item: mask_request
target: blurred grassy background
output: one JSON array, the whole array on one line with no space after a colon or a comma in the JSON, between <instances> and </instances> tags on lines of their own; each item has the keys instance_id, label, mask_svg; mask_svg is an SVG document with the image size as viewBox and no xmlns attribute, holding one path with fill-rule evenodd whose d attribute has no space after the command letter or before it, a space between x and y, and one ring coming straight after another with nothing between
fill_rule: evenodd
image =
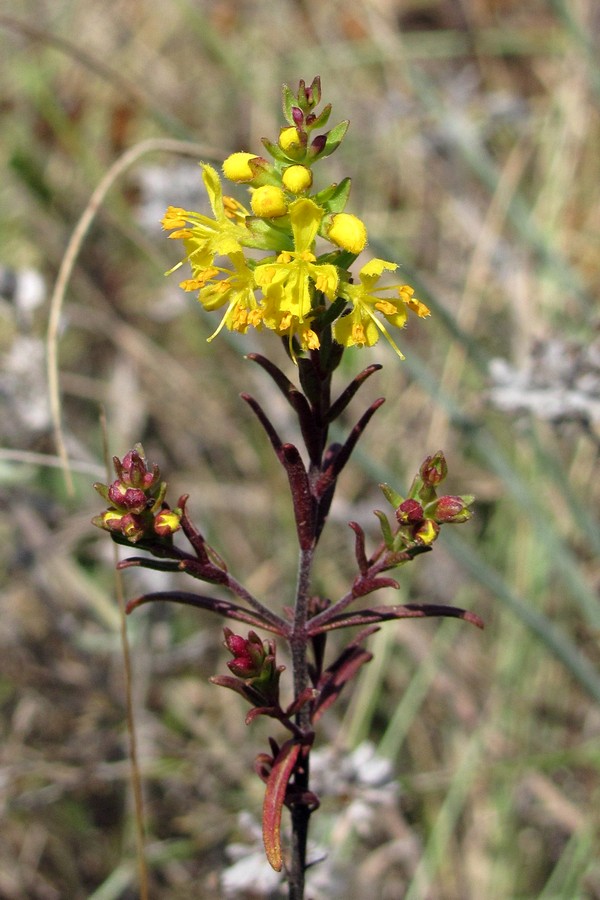
<instances>
[{"instance_id":1,"label":"blurred grassy background","mask_svg":"<svg viewBox=\"0 0 600 900\"><path fill-rule=\"evenodd\" d=\"M337 888L314 888L313 895L441 900L599 898L600 713L598 477L600 370L596 300L600 283L599 12L596 0L375 0L353 4L312 0L115 0L111 3L25 0L0 11L0 207L2 448L0 458L2 593L0 680L2 747L0 894L4 899L137 897L122 664L110 542L88 524L100 505L90 483L103 475L100 405L106 409L111 453L123 453L138 439L171 482L171 498L187 490L195 517L253 591L278 606L288 601L295 565L284 479L238 392L246 389L263 398L284 433L290 434L286 410L261 371L241 359L241 351L265 350L264 336L204 342L216 324L162 274L176 259L156 224L165 205L201 203L195 161L158 152L141 159L112 188L81 250L67 294L59 345L62 412L77 494L68 497L56 460L48 414L44 347L50 293L69 237L93 190L114 160L137 142L154 136L196 141L207 159L239 149L261 150L260 137L278 134L280 85L320 75L336 121L352 120L343 148L318 171L323 181L353 176L350 209L368 221L372 251L399 262L435 315L399 335L408 360L400 364L386 346L346 355L347 379L369 361L385 364L352 408L347 425L370 398L387 395L344 478L319 560L316 588L335 599L352 571L350 517L370 523L381 479L404 487L422 458L442 446L450 462L450 490L477 493L477 516L403 574L402 600L461 604L485 617L484 634L459 622L390 624L371 640L377 656L324 724L319 738L343 753L368 738L393 765L401 791L386 804L363 798L378 813L369 828L342 818L353 788L338 809L330 798L314 820L314 835L336 861ZM228 896L221 880L232 841L252 842L237 814L245 808L259 817L262 789L250 766L268 731L259 722L247 730L237 698L206 683L226 665L218 621L171 607L142 610L129 620L153 898ZM126 573L126 596L167 585L168 579ZM245 897L262 897L257 879Z\"/></svg>"}]
</instances>

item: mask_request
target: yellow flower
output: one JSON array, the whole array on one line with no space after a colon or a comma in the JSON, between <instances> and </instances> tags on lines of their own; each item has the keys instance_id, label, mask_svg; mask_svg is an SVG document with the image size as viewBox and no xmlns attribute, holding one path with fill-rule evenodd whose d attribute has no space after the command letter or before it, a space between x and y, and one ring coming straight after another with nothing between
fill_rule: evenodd
<instances>
[{"instance_id":1,"label":"yellow flower","mask_svg":"<svg viewBox=\"0 0 600 900\"><path fill-rule=\"evenodd\" d=\"M260 159L257 155L247 152L236 152L227 157L223 163L222 168L224 176L233 182L242 183L250 182L255 178L255 174L249 164L251 160Z\"/></svg>"},{"instance_id":2,"label":"yellow flower","mask_svg":"<svg viewBox=\"0 0 600 900\"><path fill-rule=\"evenodd\" d=\"M183 290L199 290L198 299L207 311L213 311L227 304L227 309L218 327L207 340L212 341L225 325L229 330L245 333L249 326L260 327L263 314L255 295L255 285L253 272L247 265L243 253L231 255L231 268L216 266L208 267L195 278L181 283Z\"/></svg>"},{"instance_id":3,"label":"yellow flower","mask_svg":"<svg viewBox=\"0 0 600 900\"><path fill-rule=\"evenodd\" d=\"M292 165L284 169L282 175L282 182L285 188L292 193L297 194L301 193L307 190L311 187L313 179L312 172L307 166L301 165Z\"/></svg>"},{"instance_id":4,"label":"yellow flower","mask_svg":"<svg viewBox=\"0 0 600 900\"><path fill-rule=\"evenodd\" d=\"M162 225L165 230L176 229L168 237L182 240L194 275L212 264L215 256L229 256L242 252L243 246L261 246L244 225L248 212L233 198L223 197L221 185L218 174L210 165L202 164L202 177L206 188L214 219L196 212L188 211L178 207L169 207L162 220ZM166 274L170 274L182 265L182 260Z\"/></svg>"},{"instance_id":5,"label":"yellow flower","mask_svg":"<svg viewBox=\"0 0 600 900\"><path fill-rule=\"evenodd\" d=\"M358 255L365 247L367 243L367 231L365 225L358 217L347 213L341 213L334 215L331 225L327 231L327 238L341 248L347 250L353 254Z\"/></svg>"},{"instance_id":6,"label":"yellow flower","mask_svg":"<svg viewBox=\"0 0 600 900\"><path fill-rule=\"evenodd\" d=\"M334 336L337 341L345 346L373 346L378 340L381 332L401 358L405 358L390 335L386 326L375 313L380 313L389 325L400 328L405 325L407 316L406 306L422 317L429 315L428 307L413 296L414 290L408 285L395 285L378 287L377 283L384 271L395 271L397 264L375 258L365 265L359 272L359 284L345 284L339 292L351 305L350 313L338 319L334 325ZM395 292L397 297L386 298L379 296L380 291Z\"/></svg>"},{"instance_id":7,"label":"yellow flower","mask_svg":"<svg viewBox=\"0 0 600 900\"><path fill-rule=\"evenodd\" d=\"M303 347L318 347L318 337L308 324L312 314L314 289L321 292L331 301L335 298L339 279L336 267L330 264L318 264L313 252L316 236L324 211L310 199L297 199L289 207L290 221L294 238L294 251L285 251L279 254L275 262L270 261L257 265L254 274L256 284L262 288L265 297L263 322L280 335L289 335L290 345L294 335L298 336Z\"/></svg>"},{"instance_id":8,"label":"yellow flower","mask_svg":"<svg viewBox=\"0 0 600 900\"><path fill-rule=\"evenodd\" d=\"M300 159L305 153L305 149L296 127L290 126L282 129L279 138L279 145L284 152L292 159Z\"/></svg>"},{"instance_id":9,"label":"yellow flower","mask_svg":"<svg viewBox=\"0 0 600 900\"><path fill-rule=\"evenodd\" d=\"M284 192L281 188L273 185L265 185L256 189L253 193L251 199L251 205L254 215L263 218L276 218L286 215L288 208Z\"/></svg>"}]
</instances>

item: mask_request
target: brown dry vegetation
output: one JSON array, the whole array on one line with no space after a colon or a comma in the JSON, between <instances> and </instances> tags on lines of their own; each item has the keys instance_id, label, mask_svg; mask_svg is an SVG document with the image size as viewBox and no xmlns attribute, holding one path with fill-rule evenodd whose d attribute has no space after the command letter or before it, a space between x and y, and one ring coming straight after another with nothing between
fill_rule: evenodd
<instances>
[{"instance_id":1,"label":"brown dry vegetation","mask_svg":"<svg viewBox=\"0 0 600 900\"><path fill-rule=\"evenodd\" d=\"M278 607L288 601L296 566L284 480L258 427L237 396L246 389L263 398L284 433L287 410L242 352L271 349L270 335L205 343L215 324L162 273L177 259L156 226L163 205L198 202L199 174L191 158L158 152L142 157L114 184L81 248L66 295L58 347L64 433L74 470L75 495L69 496L54 455L43 352L51 291L69 237L102 175L126 149L149 137L198 142L198 158L217 159L236 149L260 150L260 137L278 134L280 84L320 74L336 120L351 119L347 141L321 172L326 181L353 176L350 209L366 219L374 252L398 262L435 314L399 335L408 359L402 364L382 345L367 359L385 364L350 412L354 417L368 397L388 396L344 477L319 562L317 590L337 598L352 571L349 519L368 521L381 501L377 481L404 486L423 456L443 446L451 466L451 489L478 495L477 517L404 572L402 599L463 604L487 620L484 634L459 622L387 625L371 642L377 656L322 727L321 741L349 751L368 737L393 765L401 789L365 829L343 817L346 803L327 798L314 820L319 847L335 851L337 885L312 895L443 900L568 900L599 897L600 716L598 467L600 386L598 233L600 228L599 11L596 0L363 0L354 4L313 0L116 0L112 3L25 0L0 11L0 263L6 298L0 300L1 518L0 715L0 897L10 900L114 900L138 897L123 665L110 541L88 524L100 504L90 485L104 473L99 407L106 409L111 453L123 453L138 439L169 480L172 498L186 490L198 521L252 590ZM156 606L128 619L152 898L220 897L229 844L250 839L238 812L260 813L261 784L250 770L268 732L260 722L246 729L239 699L207 683L225 664L219 622L192 611ZM524 373L516 401L494 405L489 362L498 357ZM30 268L43 276L47 300L27 314L18 296ZM126 596L165 585L164 579L125 573ZM365 351L344 359L347 379L366 363Z\"/></svg>"}]
</instances>

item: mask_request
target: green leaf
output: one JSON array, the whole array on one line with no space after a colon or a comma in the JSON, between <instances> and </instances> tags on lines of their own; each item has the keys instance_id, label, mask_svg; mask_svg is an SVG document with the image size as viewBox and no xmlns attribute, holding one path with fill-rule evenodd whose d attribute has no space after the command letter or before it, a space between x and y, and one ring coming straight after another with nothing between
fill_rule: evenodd
<instances>
[{"instance_id":1,"label":"green leaf","mask_svg":"<svg viewBox=\"0 0 600 900\"><path fill-rule=\"evenodd\" d=\"M295 125L291 111L293 106L297 106L297 100L288 85L284 84L282 90L282 106L285 119L292 125Z\"/></svg>"},{"instance_id":2,"label":"green leaf","mask_svg":"<svg viewBox=\"0 0 600 900\"><path fill-rule=\"evenodd\" d=\"M326 136L326 142L324 150L319 156L319 158L324 158L332 154L340 144L346 133L350 124L348 120L344 120L332 129Z\"/></svg>"},{"instance_id":3,"label":"green leaf","mask_svg":"<svg viewBox=\"0 0 600 900\"><path fill-rule=\"evenodd\" d=\"M387 548L392 549L394 540L389 522L384 512L380 510L374 510L374 514L378 517L381 527L382 535Z\"/></svg>"},{"instance_id":4,"label":"green leaf","mask_svg":"<svg viewBox=\"0 0 600 900\"><path fill-rule=\"evenodd\" d=\"M389 484L385 483L380 483L379 487L382 491L386 499L391 504L394 509L396 509L404 502L404 498L393 489Z\"/></svg>"}]
</instances>

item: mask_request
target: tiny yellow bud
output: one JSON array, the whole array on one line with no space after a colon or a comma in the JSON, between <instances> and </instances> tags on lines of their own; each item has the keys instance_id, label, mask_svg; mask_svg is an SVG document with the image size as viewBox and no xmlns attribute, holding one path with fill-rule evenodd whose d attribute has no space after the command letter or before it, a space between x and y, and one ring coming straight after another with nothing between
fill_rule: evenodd
<instances>
[{"instance_id":1,"label":"tiny yellow bud","mask_svg":"<svg viewBox=\"0 0 600 900\"><path fill-rule=\"evenodd\" d=\"M303 192L310 188L313 180L312 173L309 168L303 165L293 165L286 168L282 174L282 181L285 188L295 194Z\"/></svg>"},{"instance_id":2,"label":"tiny yellow bud","mask_svg":"<svg viewBox=\"0 0 600 900\"><path fill-rule=\"evenodd\" d=\"M257 158L256 154L245 152L236 152L227 157L223 163L222 168L224 176L231 181L238 183L244 183L252 181L255 176L249 164L249 161Z\"/></svg>"},{"instance_id":3,"label":"tiny yellow bud","mask_svg":"<svg viewBox=\"0 0 600 900\"><path fill-rule=\"evenodd\" d=\"M274 218L282 216L286 214L288 210L284 192L281 188L270 185L265 185L256 189L252 195L251 200L251 205L254 215L263 218Z\"/></svg>"},{"instance_id":4,"label":"tiny yellow bud","mask_svg":"<svg viewBox=\"0 0 600 900\"><path fill-rule=\"evenodd\" d=\"M290 126L281 130L279 138L279 145L286 154L293 159L301 158L304 154L305 150L297 130L294 126Z\"/></svg>"},{"instance_id":5,"label":"tiny yellow bud","mask_svg":"<svg viewBox=\"0 0 600 900\"><path fill-rule=\"evenodd\" d=\"M357 217L353 215L345 213L335 214L327 234L328 239L338 246L352 253L357 255L365 248L367 241L367 232L364 223Z\"/></svg>"}]
</instances>

